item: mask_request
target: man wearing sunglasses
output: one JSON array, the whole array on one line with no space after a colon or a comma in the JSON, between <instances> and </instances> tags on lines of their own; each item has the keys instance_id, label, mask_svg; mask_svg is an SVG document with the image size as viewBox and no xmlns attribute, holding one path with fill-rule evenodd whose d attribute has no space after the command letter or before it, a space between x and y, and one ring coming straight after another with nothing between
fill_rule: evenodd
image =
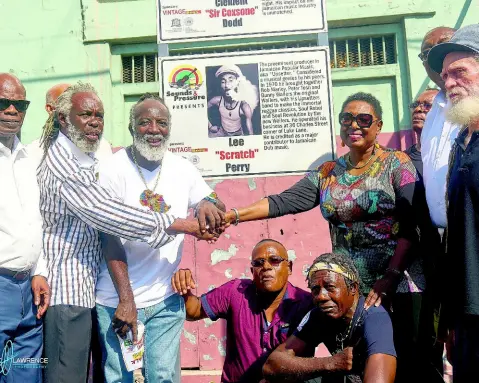
<instances>
[{"instance_id":1,"label":"man wearing sunglasses","mask_svg":"<svg viewBox=\"0 0 479 383\"><path fill-rule=\"evenodd\" d=\"M0 195L0 294L2 301L0 308L0 350L4 356L11 355L20 358L41 358L43 344L42 317L49 305L50 291L45 277L46 271L41 253L42 222L38 207L39 203L39 193L35 175L36 167L27 149L22 145L17 136L21 129L29 103L26 99L26 92L22 83L14 75L2 73L0 77L0 172L2 179ZM8 360L4 359L0 365L0 377L8 374L8 381L41 382L41 368L22 368L8 366Z\"/></svg>"},{"instance_id":2,"label":"man wearing sunglasses","mask_svg":"<svg viewBox=\"0 0 479 383\"><path fill-rule=\"evenodd\" d=\"M415 101L410 104L409 108L411 112L412 129L416 137L416 144L414 144L404 152L409 155L422 179L423 176L423 166L421 156L421 137L426 117L432 107L434 99L439 91L438 89L428 88L418 96Z\"/></svg>"},{"instance_id":3,"label":"man wearing sunglasses","mask_svg":"<svg viewBox=\"0 0 479 383\"><path fill-rule=\"evenodd\" d=\"M281 243L271 239L265 239L258 243L252 251L251 271L254 279L235 279L197 298L190 290L197 288L190 269L181 269L172 276L172 288L181 295L185 301L187 320L192 321L208 318L214 321L220 318L227 319L227 336L226 354L221 381L225 383L259 383L262 379L262 367L269 354L292 334L305 314L312 308L312 299L310 294L288 282L288 278L292 271L292 262L288 260L287 251ZM315 349L310 349L307 354L312 356Z\"/></svg>"}]
</instances>

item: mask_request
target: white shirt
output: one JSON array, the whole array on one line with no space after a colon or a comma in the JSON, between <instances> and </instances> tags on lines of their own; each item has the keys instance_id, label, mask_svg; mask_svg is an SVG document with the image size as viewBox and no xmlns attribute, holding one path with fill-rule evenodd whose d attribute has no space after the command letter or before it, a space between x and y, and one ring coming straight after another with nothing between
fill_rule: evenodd
<instances>
[{"instance_id":1,"label":"white shirt","mask_svg":"<svg viewBox=\"0 0 479 383\"><path fill-rule=\"evenodd\" d=\"M175 217L170 214L160 214L126 205L113 195L99 185L95 168L96 160L83 152L60 132L58 138L49 149L37 172L38 183L40 188L40 210L43 220L43 244L42 249L48 266L48 280L51 290L51 306L61 304L92 308L95 304L95 288L102 252L98 231L129 239L146 241L154 247L159 247L173 240L174 236L168 235L165 230L173 223Z\"/></svg>"},{"instance_id":2,"label":"white shirt","mask_svg":"<svg viewBox=\"0 0 479 383\"><path fill-rule=\"evenodd\" d=\"M137 308L149 307L162 301L172 294L171 279L172 274L176 271L181 259L184 235L177 235L174 240L158 249L154 249L147 244L122 239L127 259L129 276ZM161 169L160 180L154 192L163 196L167 204L171 206L169 211L177 218L187 218L188 208L193 208L204 198L212 193L211 188L207 185L194 165L181 157L166 151L161 167L151 171L141 168L143 174L150 190L154 187L158 173ZM124 148L100 166L100 184L115 193L124 203L150 210L140 204L140 194L145 190L145 186L139 174L136 166L129 158L126 152ZM103 260L97 283L96 296L96 302L102 305L110 307L118 307L118 296L106 265Z\"/></svg>"},{"instance_id":3,"label":"white shirt","mask_svg":"<svg viewBox=\"0 0 479 383\"><path fill-rule=\"evenodd\" d=\"M15 271L31 270L35 268L41 252L42 226L42 221L39 211L39 191L36 176L36 164L20 141L15 137L12 151L0 142L0 176L2 181L0 188L0 267ZM39 261L37 270L31 273L45 276L44 263Z\"/></svg>"},{"instance_id":4,"label":"white shirt","mask_svg":"<svg viewBox=\"0 0 479 383\"><path fill-rule=\"evenodd\" d=\"M427 203L429 208L431 218L436 227L441 228L445 228L447 224L446 205L445 206L446 182L449 157L452 145L460 130L460 126L447 121L445 117L447 105L445 93L441 90L434 99L433 105L427 116L421 136L421 153L423 164L423 172Z\"/></svg>"}]
</instances>

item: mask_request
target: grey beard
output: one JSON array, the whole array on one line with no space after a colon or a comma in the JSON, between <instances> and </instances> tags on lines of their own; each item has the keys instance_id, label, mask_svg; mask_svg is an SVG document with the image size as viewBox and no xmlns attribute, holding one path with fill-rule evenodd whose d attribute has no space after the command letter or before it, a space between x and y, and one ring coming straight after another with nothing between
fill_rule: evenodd
<instances>
[{"instance_id":1,"label":"grey beard","mask_svg":"<svg viewBox=\"0 0 479 383\"><path fill-rule=\"evenodd\" d=\"M101 134L98 140L94 143L90 143L82 133L76 127L72 125L70 120L67 116L66 121L67 124L66 129L66 135L82 152L87 153L93 153L97 151L100 144Z\"/></svg>"},{"instance_id":2,"label":"grey beard","mask_svg":"<svg viewBox=\"0 0 479 383\"><path fill-rule=\"evenodd\" d=\"M479 119L479 95L473 95L465 98L461 100L454 104L450 105L446 112L446 116L449 121L458 124L466 126Z\"/></svg>"},{"instance_id":3,"label":"grey beard","mask_svg":"<svg viewBox=\"0 0 479 383\"><path fill-rule=\"evenodd\" d=\"M149 161L155 162L162 160L168 148L169 136L165 137L158 135L149 135L147 134L143 136L139 135L135 132L133 136L133 145L143 157ZM162 142L160 146L156 147L150 145L147 140L149 138L161 138Z\"/></svg>"}]
</instances>

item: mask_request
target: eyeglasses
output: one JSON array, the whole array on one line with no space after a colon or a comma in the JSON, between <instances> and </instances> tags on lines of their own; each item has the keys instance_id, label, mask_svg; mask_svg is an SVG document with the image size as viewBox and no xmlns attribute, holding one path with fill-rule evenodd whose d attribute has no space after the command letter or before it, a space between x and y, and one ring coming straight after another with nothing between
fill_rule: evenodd
<instances>
[{"instance_id":1,"label":"eyeglasses","mask_svg":"<svg viewBox=\"0 0 479 383\"><path fill-rule=\"evenodd\" d=\"M432 48L427 48L429 49L426 49L420 53L418 55L419 59L424 62L427 61L428 55L431 49Z\"/></svg>"},{"instance_id":2,"label":"eyeglasses","mask_svg":"<svg viewBox=\"0 0 479 383\"><path fill-rule=\"evenodd\" d=\"M283 261L287 261L287 259L277 256L273 256L266 258L262 258L256 259L251 262L251 265L256 268L263 267L266 261L272 266L276 268L280 266L280 265Z\"/></svg>"},{"instance_id":3,"label":"eyeglasses","mask_svg":"<svg viewBox=\"0 0 479 383\"><path fill-rule=\"evenodd\" d=\"M417 101L410 104L409 103L409 108L412 110L416 109L419 106L421 106L424 111L428 111L432 108L432 104L427 102L419 102Z\"/></svg>"},{"instance_id":4,"label":"eyeglasses","mask_svg":"<svg viewBox=\"0 0 479 383\"><path fill-rule=\"evenodd\" d=\"M27 109L30 103L30 101L24 100L13 100L2 98L0 98L0 111L6 110L6 109L10 107L10 105L13 105L18 112L25 112Z\"/></svg>"},{"instance_id":5,"label":"eyeglasses","mask_svg":"<svg viewBox=\"0 0 479 383\"><path fill-rule=\"evenodd\" d=\"M371 114L361 113L354 116L350 113L346 112L339 114L339 121L342 126L350 127L355 120L359 128L369 128L374 122L379 121L381 119L373 120L373 116Z\"/></svg>"}]
</instances>

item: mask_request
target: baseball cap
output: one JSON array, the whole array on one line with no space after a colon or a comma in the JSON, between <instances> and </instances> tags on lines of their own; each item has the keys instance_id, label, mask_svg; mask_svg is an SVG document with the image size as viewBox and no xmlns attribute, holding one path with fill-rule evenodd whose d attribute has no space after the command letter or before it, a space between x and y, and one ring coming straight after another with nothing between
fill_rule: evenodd
<instances>
[{"instance_id":1,"label":"baseball cap","mask_svg":"<svg viewBox=\"0 0 479 383\"><path fill-rule=\"evenodd\" d=\"M454 34L452 38L448 42L436 45L430 51L428 55L427 61L430 67L437 73L441 73L444 59L447 54L454 52L473 52L479 54L479 24L472 24L459 29Z\"/></svg>"},{"instance_id":2,"label":"baseball cap","mask_svg":"<svg viewBox=\"0 0 479 383\"><path fill-rule=\"evenodd\" d=\"M236 65L232 64L233 65L224 65L219 68L215 74L215 77L219 77L221 75L226 73L230 73L235 75L238 77L242 76L242 72L240 68Z\"/></svg>"}]
</instances>

